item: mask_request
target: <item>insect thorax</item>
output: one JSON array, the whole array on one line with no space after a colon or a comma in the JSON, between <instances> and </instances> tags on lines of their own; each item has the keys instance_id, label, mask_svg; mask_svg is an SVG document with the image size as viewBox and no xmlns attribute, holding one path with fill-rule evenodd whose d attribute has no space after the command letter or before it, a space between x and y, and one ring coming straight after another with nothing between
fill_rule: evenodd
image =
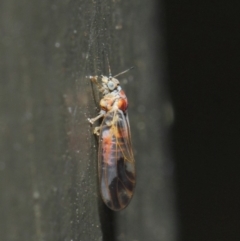
<instances>
[{"instance_id":1,"label":"insect thorax","mask_svg":"<svg viewBox=\"0 0 240 241\"><path fill-rule=\"evenodd\" d=\"M112 110L113 107L120 109L124 112L127 110L128 104L127 98L123 90L119 89L121 90L115 90L103 96L103 97L100 101L100 106L102 110L108 111Z\"/></svg>"}]
</instances>

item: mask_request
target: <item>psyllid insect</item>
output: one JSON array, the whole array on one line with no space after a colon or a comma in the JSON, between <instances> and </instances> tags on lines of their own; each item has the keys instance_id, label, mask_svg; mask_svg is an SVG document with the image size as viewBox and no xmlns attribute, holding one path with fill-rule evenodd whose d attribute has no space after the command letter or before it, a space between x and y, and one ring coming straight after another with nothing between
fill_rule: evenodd
<instances>
[{"instance_id":1,"label":"psyllid insect","mask_svg":"<svg viewBox=\"0 0 240 241\"><path fill-rule=\"evenodd\" d=\"M129 203L132 197L136 181L135 180L136 175L135 172L135 163L132 148L130 129L127 110L128 106L128 101L124 92L121 88L119 82L115 77L126 72L133 68L131 68L113 77L112 77L109 69L109 77L103 76L100 77L96 76L89 76L89 79L96 84L103 96L100 102L100 112L98 116L87 120L92 124L98 119L103 118L101 125L95 128L93 133L99 136L98 165L99 182L101 195L104 202L111 210L118 211L124 209ZM98 80L102 80L99 84Z\"/></svg>"}]
</instances>

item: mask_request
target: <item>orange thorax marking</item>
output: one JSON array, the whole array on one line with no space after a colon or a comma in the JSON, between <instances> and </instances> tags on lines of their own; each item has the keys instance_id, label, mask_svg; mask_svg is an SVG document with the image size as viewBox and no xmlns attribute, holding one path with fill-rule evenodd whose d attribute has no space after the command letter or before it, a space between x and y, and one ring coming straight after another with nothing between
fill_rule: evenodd
<instances>
[{"instance_id":1,"label":"orange thorax marking","mask_svg":"<svg viewBox=\"0 0 240 241\"><path fill-rule=\"evenodd\" d=\"M104 96L100 101L100 107L105 110L108 111L110 111L112 108L114 103L116 102L118 108L125 112L127 110L128 104L127 98L123 90L120 91L116 93L110 93Z\"/></svg>"}]
</instances>

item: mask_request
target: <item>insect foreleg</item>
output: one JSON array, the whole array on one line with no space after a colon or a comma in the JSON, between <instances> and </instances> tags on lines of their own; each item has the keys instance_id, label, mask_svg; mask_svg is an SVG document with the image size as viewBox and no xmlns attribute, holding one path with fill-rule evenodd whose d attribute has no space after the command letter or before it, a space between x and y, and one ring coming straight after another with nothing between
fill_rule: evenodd
<instances>
[{"instance_id":1,"label":"insect foreleg","mask_svg":"<svg viewBox=\"0 0 240 241\"><path fill-rule=\"evenodd\" d=\"M99 83L97 81L98 76L87 76L85 77L91 80L91 81L97 85L99 85Z\"/></svg>"}]
</instances>

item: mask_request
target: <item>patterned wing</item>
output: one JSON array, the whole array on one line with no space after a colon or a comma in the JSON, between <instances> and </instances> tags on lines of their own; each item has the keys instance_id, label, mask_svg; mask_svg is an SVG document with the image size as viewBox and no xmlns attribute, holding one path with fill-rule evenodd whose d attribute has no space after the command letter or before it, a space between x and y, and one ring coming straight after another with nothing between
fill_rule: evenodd
<instances>
[{"instance_id":1,"label":"patterned wing","mask_svg":"<svg viewBox=\"0 0 240 241\"><path fill-rule=\"evenodd\" d=\"M127 115L118 109L114 111L108 112L102 123L101 128L100 134L99 153L99 171L100 189L103 200L108 207L113 210L117 211L122 209L126 207L130 201L132 197L135 184L135 163L133 155L130 137L129 126Z\"/></svg>"}]
</instances>

